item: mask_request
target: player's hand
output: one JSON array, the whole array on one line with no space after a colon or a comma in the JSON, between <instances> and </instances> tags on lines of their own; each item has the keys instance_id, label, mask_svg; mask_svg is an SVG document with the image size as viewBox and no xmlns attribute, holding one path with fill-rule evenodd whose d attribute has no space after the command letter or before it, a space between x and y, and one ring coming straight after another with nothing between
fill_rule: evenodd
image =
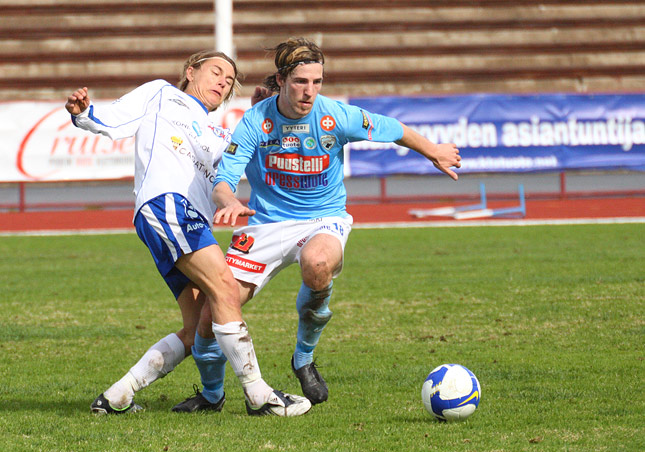
<instances>
[{"instance_id":1,"label":"player's hand","mask_svg":"<svg viewBox=\"0 0 645 452\"><path fill-rule=\"evenodd\" d=\"M220 223L223 225L235 226L238 217L245 217L252 216L257 212L238 202L237 203L227 206L217 210L214 217L213 223L219 225Z\"/></svg>"},{"instance_id":2,"label":"player's hand","mask_svg":"<svg viewBox=\"0 0 645 452\"><path fill-rule=\"evenodd\" d=\"M77 90L68 97L65 107L68 112L73 115L77 115L81 113L87 109L90 104L90 98L88 92L88 88L84 87Z\"/></svg>"},{"instance_id":3,"label":"player's hand","mask_svg":"<svg viewBox=\"0 0 645 452\"><path fill-rule=\"evenodd\" d=\"M452 167L461 168L461 157L459 154L459 150L454 143L448 143L446 144L440 144L436 145L436 150L431 157L428 157L433 163L436 168L448 175L454 180L458 180L458 175L450 168Z\"/></svg>"},{"instance_id":4,"label":"player's hand","mask_svg":"<svg viewBox=\"0 0 645 452\"><path fill-rule=\"evenodd\" d=\"M251 98L251 104L252 106L261 101L267 98L272 96L272 91L265 87L260 86L256 86L256 87L253 94Z\"/></svg>"}]
</instances>

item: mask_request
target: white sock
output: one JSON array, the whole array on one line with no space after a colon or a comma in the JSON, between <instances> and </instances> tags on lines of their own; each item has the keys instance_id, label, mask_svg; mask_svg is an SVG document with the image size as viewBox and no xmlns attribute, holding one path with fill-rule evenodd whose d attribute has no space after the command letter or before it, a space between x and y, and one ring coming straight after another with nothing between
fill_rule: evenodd
<instances>
[{"instance_id":1,"label":"white sock","mask_svg":"<svg viewBox=\"0 0 645 452\"><path fill-rule=\"evenodd\" d=\"M118 381L111 386L104 394L106 398L114 408L121 409L130 405L136 392L146 387L156 380L162 378L175 368L185 357L185 348L183 343L174 332L153 345L131 369Z\"/></svg>"},{"instance_id":2,"label":"white sock","mask_svg":"<svg viewBox=\"0 0 645 452\"><path fill-rule=\"evenodd\" d=\"M230 363L244 390L245 395L252 408L258 408L265 404L274 390L262 379L260 370L252 341L246 323L237 321L220 325L213 322L212 329L221 348Z\"/></svg>"}]
</instances>

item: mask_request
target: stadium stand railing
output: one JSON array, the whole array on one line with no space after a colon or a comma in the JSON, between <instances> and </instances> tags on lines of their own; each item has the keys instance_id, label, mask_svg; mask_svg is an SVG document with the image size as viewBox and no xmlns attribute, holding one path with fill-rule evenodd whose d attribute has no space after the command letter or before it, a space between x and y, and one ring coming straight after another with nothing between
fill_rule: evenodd
<instances>
[{"instance_id":1,"label":"stadium stand railing","mask_svg":"<svg viewBox=\"0 0 645 452\"><path fill-rule=\"evenodd\" d=\"M307 36L322 45L326 55L324 94L362 96L395 95L436 95L484 92L491 93L593 93L642 92L645 81L645 3L641 0L494 0L482 1L448 0L321 0L313 3L294 0L234 0L234 43L241 71L246 75L242 96L249 96L254 88L273 67L264 50L289 36ZM31 100L61 100L79 86L90 86L95 99L113 99L151 79L162 78L174 82L185 58L194 51L214 47L214 2L210 0L85 0L81 6L74 0L0 0L0 101ZM384 198L385 184L382 180L379 198ZM560 196L566 184L561 174Z\"/></svg>"},{"instance_id":2,"label":"stadium stand railing","mask_svg":"<svg viewBox=\"0 0 645 452\"><path fill-rule=\"evenodd\" d=\"M253 0L235 0L234 5L234 41L241 70L247 75L243 95L247 95L272 67L263 50L288 36L306 35L321 44L329 58L326 67L325 93L331 95L437 94L483 92L621 92L640 91L645 81L645 3L639 0L551 0L536 2L524 0L454 1L321 0L316 2ZM90 85L98 98L113 98L152 78L176 79L181 64L188 54L214 45L214 1L145 1L89 0L84 2L36 0L0 1L0 100L33 99L61 99L82 83Z\"/></svg>"}]
</instances>

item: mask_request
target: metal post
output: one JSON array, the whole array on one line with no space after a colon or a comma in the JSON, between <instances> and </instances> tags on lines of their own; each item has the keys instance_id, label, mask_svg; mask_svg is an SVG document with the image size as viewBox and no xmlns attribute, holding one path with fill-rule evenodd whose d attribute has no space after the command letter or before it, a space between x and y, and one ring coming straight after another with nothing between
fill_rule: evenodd
<instances>
[{"instance_id":1,"label":"metal post","mask_svg":"<svg viewBox=\"0 0 645 452\"><path fill-rule=\"evenodd\" d=\"M383 203L387 202L387 179L385 176L381 176L380 179L380 194L379 199L380 197L380 202Z\"/></svg>"},{"instance_id":2,"label":"metal post","mask_svg":"<svg viewBox=\"0 0 645 452\"><path fill-rule=\"evenodd\" d=\"M564 199L567 197L566 190L566 175L565 171L561 171L560 174L560 199Z\"/></svg>"},{"instance_id":3,"label":"metal post","mask_svg":"<svg viewBox=\"0 0 645 452\"><path fill-rule=\"evenodd\" d=\"M221 51L232 58L236 58L233 42L233 0L215 0L215 47L217 51Z\"/></svg>"},{"instance_id":4,"label":"metal post","mask_svg":"<svg viewBox=\"0 0 645 452\"><path fill-rule=\"evenodd\" d=\"M18 209L20 213L21 213L25 212L26 208L25 184L24 182L20 182L18 183L19 187L19 200Z\"/></svg>"}]
</instances>

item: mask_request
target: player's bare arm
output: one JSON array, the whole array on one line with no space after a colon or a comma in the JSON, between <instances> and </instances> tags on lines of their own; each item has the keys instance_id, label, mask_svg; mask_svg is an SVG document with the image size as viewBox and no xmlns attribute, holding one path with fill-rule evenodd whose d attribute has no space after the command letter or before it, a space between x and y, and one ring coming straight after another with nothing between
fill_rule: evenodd
<instances>
[{"instance_id":1,"label":"player's bare arm","mask_svg":"<svg viewBox=\"0 0 645 452\"><path fill-rule=\"evenodd\" d=\"M449 168L454 167L458 168L461 167L461 157L458 149L454 143L435 144L430 141L404 124L402 124L403 128L403 137L395 143L418 152L432 162L436 168L448 175L454 180L458 180L458 175Z\"/></svg>"},{"instance_id":2,"label":"player's bare arm","mask_svg":"<svg viewBox=\"0 0 645 452\"><path fill-rule=\"evenodd\" d=\"M68 97L65 107L68 112L73 115L77 115L81 113L87 109L90 104L90 98L87 87L84 87L77 90Z\"/></svg>"},{"instance_id":3,"label":"player's bare arm","mask_svg":"<svg viewBox=\"0 0 645 452\"><path fill-rule=\"evenodd\" d=\"M249 208L243 204L236 198L234 193L226 182L221 182L215 186L212 193L212 198L218 209L214 216L213 224L220 224L234 226L238 217L251 216L255 214L255 210Z\"/></svg>"}]
</instances>

